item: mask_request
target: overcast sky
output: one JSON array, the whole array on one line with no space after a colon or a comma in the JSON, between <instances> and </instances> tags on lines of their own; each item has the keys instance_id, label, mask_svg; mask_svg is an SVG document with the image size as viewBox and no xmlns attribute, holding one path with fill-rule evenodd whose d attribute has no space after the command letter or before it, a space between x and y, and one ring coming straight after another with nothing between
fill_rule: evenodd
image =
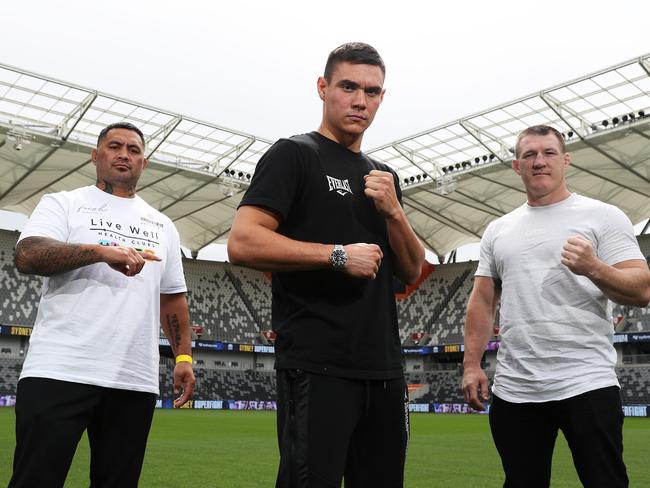
<instances>
[{"instance_id":1,"label":"overcast sky","mask_svg":"<svg viewBox=\"0 0 650 488\"><path fill-rule=\"evenodd\" d=\"M363 146L368 149L459 118L650 52L650 2L646 1L475 1L419 2L407 0L358 2L264 1L88 1L4 1L1 11L0 62L270 139L315 129L320 121L320 103L314 86L330 50L345 41L360 40L374 45L385 59L387 95L373 126L367 133Z\"/></svg>"},{"instance_id":2,"label":"overcast sky","mask_svg":"<svg viewBox=\"0 0 650 488\"><path fill-rule=\"evenodd\" d=\"M4 3L0 11L0 62L273 140L277 138L314 129L319 125L321 106L314 87L330 50L346 41L359 40L376 46L387 66L386 98L363 142L366 150L639 56L650 52L648 25L650 1L629 1L475 1L423 2L407 0L358 2L262 1L135 0L95 2L86 0L50 1L22 0Z\"/></svg>"}]
</instances>

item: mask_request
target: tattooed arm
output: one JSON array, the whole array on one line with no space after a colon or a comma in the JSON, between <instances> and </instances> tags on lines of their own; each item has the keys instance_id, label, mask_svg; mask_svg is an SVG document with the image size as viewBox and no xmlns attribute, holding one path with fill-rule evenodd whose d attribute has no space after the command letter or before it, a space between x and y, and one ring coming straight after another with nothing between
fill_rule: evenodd
<instances>
[{"instance_id":1,"label":"tattooed arm","mask_svg":"<svg viewBox=\"0 0 650 488\"><path fill-rule=\"evenodd\" d=\"M160 308L161 326L169 342L175 357L182 355L192 355L189 310L185 293L178 293L174 294L160 294ZM174 371L174 393L179 396L174 402L174 406L178 407L190 400L195 384L195 380L191 363L182 361L176 364Z\"/></svg>"},{"instance_id":2,"label":"tattooed arm","mask_svg":"<svg viewBox=\"0 0 650 488\"><path fill-rule=\"evenodd\" d=\"M45 276L50 276L62 273L95 263L104 262L110 265L114 269L128 276L134 276L142 270L146 260L160 260L159 258L147 253L142 253L128 247L106 246L83 244L70 244L50 238L32 236L19 241L15 250L14 260L16 267L21 273Z\"/></svg>"}]
</instances>

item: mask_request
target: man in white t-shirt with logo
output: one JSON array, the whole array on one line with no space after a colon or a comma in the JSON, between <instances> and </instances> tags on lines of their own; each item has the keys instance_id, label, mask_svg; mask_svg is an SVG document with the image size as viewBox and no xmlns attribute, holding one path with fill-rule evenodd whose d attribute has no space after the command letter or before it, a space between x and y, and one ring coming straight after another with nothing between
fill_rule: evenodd
<instances>
[{"instance_id":1,"label":"man in white t-shirt with logo","mask_svg":"<svg viewBox=\"0 0 650 488\"><path fill-rule=\"evenodd\" d=\"M482 238L479 263L466 315L463 389L466 401L475 409L484 410L482 402L488 399L488 379L479 364L492 333L496 304L500 301L500 344L489 415L492 433L506 476L504 487L549 487L553 449L559 429L568 441L579 477L585 487L615 488L629 486L623 458L622 426L623 420L618 380L615 373L616 353L612 343L613 327L607 312L607 300L634 306L646 306L650 300L650 271L638 246L630 220L614 206L569 192L564 175L571 161L561 134L549 126L533 126L518 135L512 167L521 177L527 193L527 203L489 224Z\"/></svg>"},{"instance_id":2,"label":"man in white t-shirt with logo","mask_svg":"<svg viewBox=\"0 0 650 488\"><path fill-rule=\"evenodd\" d=\"M16 447L10 488L51 488L63 486L79 439L87 429L91 452L90 483L93 487L137 487L156 399L158 393L159 331L161 324L177 359L174 374L175 406L181 406L191 397L195 381L192 368L189 316L178 233L170 219L150 206L135 194L136 183L147 164L144 154L145 144L142 132L130 123L120 122L107 127L99 134L97 148L92 151L92 162L96 167L97 181L94 185L44 196L32 214L16 245L15 264L20 272L44 276L42 295L28 351L17 388L16 421Z\"/></svg>"}]
</instances>

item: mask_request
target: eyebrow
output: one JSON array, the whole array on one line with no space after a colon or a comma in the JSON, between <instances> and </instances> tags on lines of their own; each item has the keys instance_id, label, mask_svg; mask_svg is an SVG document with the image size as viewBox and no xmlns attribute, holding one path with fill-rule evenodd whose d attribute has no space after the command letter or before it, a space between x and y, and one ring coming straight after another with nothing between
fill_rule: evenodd
<instances>
[{"instance_id":1,"label":"eyebrow","mask_svg":"<svg viewBox=\"0 0 650 488\"><path fill-rule=\"evenodd\" d=\"M360 85L356 82L346 79L345 79L338 81L337 86L349 85L353 87L355 89L359 89ZM372 91L381 92L382 88L381 86L372 86L364 89L365 93L366 92Z\"/></svg>"},{"instance_id":2,"label":"eyebrow","mask_svg":"<svg viewBox=\"0 0 650 488\"><path fill-rule=\"evenodd\" d=\"M139 150L143 150L143 146L139 145L141 144L135 143L127 142L115 139L112 139L107 141L107 145L111 145L116 144L122 146L126 145L129 149L134 147L138 149Z\"/></svg>"}]
</instances>

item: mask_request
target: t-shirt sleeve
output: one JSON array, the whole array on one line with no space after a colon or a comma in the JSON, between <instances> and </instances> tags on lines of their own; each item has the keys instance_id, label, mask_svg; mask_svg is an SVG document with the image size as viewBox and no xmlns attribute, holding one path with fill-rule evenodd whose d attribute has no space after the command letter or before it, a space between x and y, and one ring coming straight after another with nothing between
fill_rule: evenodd
<instances>
[{"instance_id":1,"label":"t-shirt sleeve","mask_svg":"<svg viewBox=\"0 0 650 488\"><path fill-rule=\"evenodd\" d=\"M163 275L161 280L160 289L160 294L170 294L186 292L187 290L183 271L181 250L180 243L180 238L177 230L173 224L169 222L170 227L169 232L169 241L165 266Z\"/></svg>"},{"instance_id":2,"label":"t-shirt sleeve","mask_svg":"<svg viewBox=\"0 0 650 488\"><path fill-rule=\"evenodd\" d=\"M608 210L605 215L605 220L601 232L598 236L597 249L597 256L607 264L612 265L629 260L646 260L639 248L637 240L634 234L634 229L632 224L628 217L619 209L613 206L608 206Z\"/></svg>"},{"instance_id":3,"label":"t-shirt sleeve","mask_svg":"<svg viewBox=\"0 0 650 488\"><path fill-rule=\"evenodd\" d=\"M60 194L48 194L43 196L29 218L18 240L19 241L28 237L45 237L54 239L63 242L67 242L69 237L70 232L68 222L68 201Z\"/></svg>"},{"instance_id":4,"label":"t-shirt sleeve","mask_svg":"<svg viewBox=\"0 0 650 488\"><path fill-rule=\"evenodd\" d=\"M295 142L285 139L279 139L262 157L258 163L250 185L239 206L249 205L267 208L279 213L283 220L287 217L299 191L303 180L304 164L299 145Z\"/></svg>"},{"instance_id":5,"label":"t-shirt sleeve","mask_svg":"<svg viewBox=\"0 0 650 488\"><path fill-rule=\"evenodd\" d=\"M480 243L479 262L475 276L481 276L495 278L499 278L493 253L494 239L494 226L492 222L486 229L483 235Z\"/></svg>"}]
</instances>

